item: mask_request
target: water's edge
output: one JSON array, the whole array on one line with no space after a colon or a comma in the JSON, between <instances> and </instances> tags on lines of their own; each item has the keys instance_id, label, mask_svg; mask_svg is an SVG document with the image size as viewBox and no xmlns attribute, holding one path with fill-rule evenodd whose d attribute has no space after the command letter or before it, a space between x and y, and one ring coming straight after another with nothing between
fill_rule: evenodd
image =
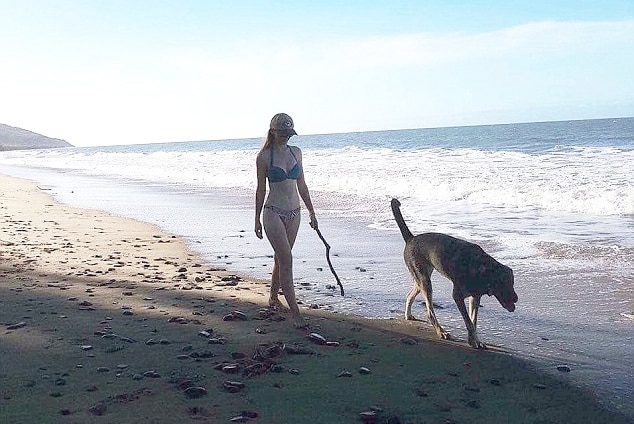
<instances>
[{"instance_id":1,"label":"water's edge","mask_svg":"<svg viewBox=\"0 0 634 424\"><path fill-rule=\"evenodd\" d=\"M33 169L5 169L0 166L0 172L36 181L40 187L47 188L59 202L78 207L100 209L119 215L151 223L183 238L190 248L211 264L224 266L236 272L261 279L268 279L271 267L271 249L266 240L258 240L253 233L253 198L251 192L220 189L197 193L177 187L155 186L133 182L80 177ZM335 285L334 278L329 274L323 245L304 220L294 252L298 297L308 303L343 314L362 315L370 318L387 319L402 315L404 299L411 281L403 264L401 255L403 244L400 234L372 229L364 219L347 219L320 213L320 227L332 248L331 257L346 289L346 298L339 297L337 291L326 287ZM627 387L632 380L631 368L613 363L604 365L602 355L580 356L574 352L575 334L567 340L551 339L537 328L529 328L533 334L517 339L515 330L527 326L514 314L505 313L495 302L484 298L479 329L483 341L502 346L511 354L531 361L537 368L597 394L599 399L606 407L624 412L634 417L631 387ZM451 298L449 282L434 280L434 290L439 320L460 340L466 340L466 332ZM556 371L556 365L568 364L573 372L563 374ZM414 314L424 317L421 301L415 303ZM388 285L386 290L375 291L377 279Z\"/></svg>"}]
</instances>

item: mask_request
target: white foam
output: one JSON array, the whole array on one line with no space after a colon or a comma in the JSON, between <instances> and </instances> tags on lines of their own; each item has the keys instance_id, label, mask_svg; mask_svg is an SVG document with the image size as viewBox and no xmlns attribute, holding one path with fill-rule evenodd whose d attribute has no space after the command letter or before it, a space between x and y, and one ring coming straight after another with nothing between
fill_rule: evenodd
<instances>
[{"instance_id":1,"label":"white foam","mask_svg":"<svg viewBox=\"0 0 634 424\"><path fill-rule=\"evenodd\" d=\"M304 151L305 172L312 189L344 195L355 195L372 197L390 195L420 203L437 202L466 202L504 208L527 208L558 212L600 215L634 215L634 151L590 148L536 155L516 152L488 151L469 149L444 149L396 150L385 148L365 149L348 147L336 149L317 149ZM116 152L64 149L56 150L4 153L0 160L7 164L79 171L92 175L102 175L194 186L255 188L254 162L257 150L192 151Z\"/></svg>"},{"instance_id":2,"label":"white foam","mask_svg":"<svg viewBox=\"0 0 634 424\"><path fill-rule=\"evenodd\" d=\"M322 208L368 218L375 228L397 231L389 207L389 197L401 198L404 213L413 231L440 231L476 241L488 240L499 245L499 252L512 258L535 254L533 244L538 241L567 242L586 241L599 234L619 235L621 245L634 247L634 237L628 229L634 212L634 151L609 148L572 148L552 149L538 154L495 150L428 148L415 149L365 148L351 146L335 148L304 148L304 168L307 182L313 193L322 193ZM0 164L50 168L75 173L145 181L160 185L174 185L184 188L222 188L255 189L255 159L258 148L224 149L191 143L181 143L162 146L122 146L118 148L60 149L54 150L5 152L0 155Z\"/></svg>"}]
</instances>

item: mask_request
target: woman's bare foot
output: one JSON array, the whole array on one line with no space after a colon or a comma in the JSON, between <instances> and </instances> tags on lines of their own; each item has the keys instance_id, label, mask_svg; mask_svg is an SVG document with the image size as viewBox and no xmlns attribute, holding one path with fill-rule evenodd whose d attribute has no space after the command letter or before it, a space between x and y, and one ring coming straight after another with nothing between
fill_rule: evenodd
<instances>
[{"instance_id":1,"label":"woman's bare foot","mask_svg":"<svg viewBox=\"0 0 634 424\"><path fill-rule=\"evenodd\" d=\"M282 304L279 298L270 298L269 301L269 307L285 313L289 312L289 308Z\"/></svg>"},{"instance_id":2,"label":"woman's bare foot","mask_svg":"<svg viewBox=\"0 0 634 424\"><path fill-rule=\"evenodd\" d=\"M297 329L308 329L309 327L309 322L304 318L300 316L298 317L294 317L293 319L294 327Z\"/></svg>"}]
</instances>

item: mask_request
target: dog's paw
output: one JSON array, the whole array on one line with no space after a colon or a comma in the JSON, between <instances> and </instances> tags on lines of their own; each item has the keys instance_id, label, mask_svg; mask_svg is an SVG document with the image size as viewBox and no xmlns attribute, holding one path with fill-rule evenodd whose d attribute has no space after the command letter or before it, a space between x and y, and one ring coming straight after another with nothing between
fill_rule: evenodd
<instances>
[{"instance_id":1,"label":"dog's paw","mask_svg":"<svg viewBox=\"0 0 634 424\"><path fill-rule=\"evenodd\" d=\"M405 320L410 321L420 321L422 320L415 317L412 315L406 315L405 318Z\"/></svg>"},{"instance_id":2,"label":"dog's paw","mask_svg":"<svg viewBox=\"0 0 634 424\"><path fill-rule=\"evenodd\" d=\"M438 334L440 338L440 339L445 340L452 340L452 336L447 332L443 331Z\"/></svg>"},{"instance_id":3,"label":"dog's paw","mask_svg":"<svg viewBox=\"0 0 634 424\"><path fill-rule=\"evenodd\" d=\"M476 338L477 339L471 339L469 340L469 344L475 349L487 349L487 346Z\"/></svg>"}]
</instances>

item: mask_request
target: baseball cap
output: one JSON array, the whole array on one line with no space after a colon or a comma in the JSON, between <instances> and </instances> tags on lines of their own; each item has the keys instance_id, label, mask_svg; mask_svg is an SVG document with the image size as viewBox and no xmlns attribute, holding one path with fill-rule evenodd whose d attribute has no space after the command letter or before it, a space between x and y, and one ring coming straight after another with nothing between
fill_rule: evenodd
<instances>
[{"instance_id":1,"label":"baseball cap","mask_svg":"<svg viewBox=\"0 0 634 424\"><path fill-rule=\"evenodd\" d=\"M272 119L270 125L270 129L276 130L282 132L283 130L285 134L290 136L293 135L298 135L294 129L294 124L292 118L288 114L282 113L277 113Z\"/></svg>"}]
</instances>

